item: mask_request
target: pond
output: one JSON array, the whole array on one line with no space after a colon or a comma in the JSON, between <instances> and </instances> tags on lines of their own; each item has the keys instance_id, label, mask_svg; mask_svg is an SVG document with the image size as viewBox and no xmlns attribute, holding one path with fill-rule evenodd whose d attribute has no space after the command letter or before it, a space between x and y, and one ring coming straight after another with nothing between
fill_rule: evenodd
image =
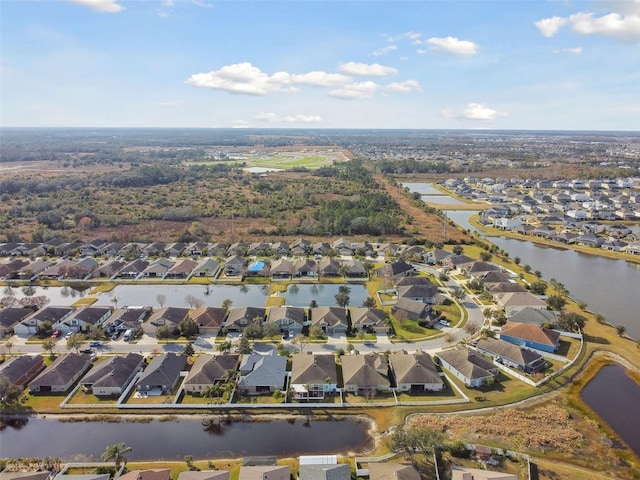
<instances>
[{"instance_id":1,"label":"pond","mask_svg":"<svg viewBox=\"0 0 640 480\"><path fill-rule=\"evenodd\" d=\"M19 300L26 297L46 296L50 300L49 305L62 306L70 306L80 298L87 296L90 291L90 287L73 287L69 286L61 287L33 286L17 287L6 286L0 288L0 297L12 296Z\"/></svg>"},{"instance_id":2,"label":"pond","mask_svg":"<svg viewBox=\"0 0 640 480\"><path fill-rule=\"evenodd\" d=\"M26 422L7 427L1 432L0 449L2 458L59 456L65 460L98 460L107 445L124 442L134 450L126 455L128 460L182 460L185 455L192 455L196 459L235 458L251 455L297 456L303 454L362 453L372 448L372 440L368 433L370 422L353 417L348 417L341 420L308 420L303 416L291 417L288 421L284 419L269 419L265 421L222 423L220 430L207 431L202 422L205 417L196 416L167 421L153 420L147 423L133 422L85 422L69 423L50 418L28 418Z\"/></svg>"},{"instance_id":3,"label":"pond","mask_svg":"<svg viewBox=\"0 0 640 480\"><path fill-rule=\"evenodd\" d=\"M469 219L470 217L479 213L479 211L475 210L445 210L447 217L455 223L459 225L463 228L473 232L477 232L478 231L475 227L470 224Z\"/></svg>"},{"instance_id":4,"label":"pond","mask_svg":"<svg viewBox=\"0 0 640 480\"><path fill-rule=\"evenodd\" d=\"M415 183L407 182L409 183L403 183L401 184L404 188L408 188L412 192L418 193L422 195L446 195L446 194L437 189L430 183Z\"/></svg>"},{"instance_id":5,"label":"pond","mask_svg":"<svg viewBox=\"0 0 640 480\"><path fill-rule=\"evenodd\" d=\"M446 195L422 195L421 200L426 203L431 203L453 205L469 205L469 203L460 200Z\"/></svg>"},{"instance_id":6,"label":"pond","mask_svg":"<svg viewBox=\"0 0 640 480\"><path fill-rule=\"evenodd\" d=\"M335 295L339 292L340 284L290 284L285 293L285 304L290 306L309 307L312 300L316 301L318 306L336 306L336 302ZM350 289L349 295L350 299L349 306L361 306L363 302L367 299L368 293L364 285L354 284L347 285Z\"/></svg>"},{"instance_id":7,"label":"pond","mask_svg":"<svg viewBox=\"0 0 640 480\"><path fill-rule=\"evenodd\" d=\"M200 300L207 306L220 307L225 299L232 300L232 307L265 306L270 290L269 285L136 285L118 285L111 292L99 294L96 305L114 305L113 298L117 298L117 307L139 305L159 307L158 295L163 295L165 299L165 306L182 307L190 307L187 296L192 296Z\"/></svg>"},{"instance_id":8,"label":"pond","mask_svg":"<svg viewBox=\"0 0 640 480\"><path fill-rule=\"evenodd\" d=\"M595 377L588 383L581 393L582 400L592 409L626 442L636 455L640 456L640 415L638 415L638 407L640 403L640 386L627 376L623 366L618 364L603 366Z\"/></svg>"}]
</instances>

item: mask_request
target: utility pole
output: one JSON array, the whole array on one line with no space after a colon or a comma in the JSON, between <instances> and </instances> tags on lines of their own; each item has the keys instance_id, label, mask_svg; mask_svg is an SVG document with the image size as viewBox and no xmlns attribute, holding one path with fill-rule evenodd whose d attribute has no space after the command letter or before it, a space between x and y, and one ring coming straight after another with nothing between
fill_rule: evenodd
<instances>
[{"instance_id":1,"label":"utility pole","mask_svg":"<svg viewBox=\"0 0 640 480\"><path fill-rule=\"evenodd\" d=\"M444 229L443 227L444 235L444 241L446 241L447 235L447 226L448 220L447 213L445 210L444 215Z\"/></svg>"}]
</instances>

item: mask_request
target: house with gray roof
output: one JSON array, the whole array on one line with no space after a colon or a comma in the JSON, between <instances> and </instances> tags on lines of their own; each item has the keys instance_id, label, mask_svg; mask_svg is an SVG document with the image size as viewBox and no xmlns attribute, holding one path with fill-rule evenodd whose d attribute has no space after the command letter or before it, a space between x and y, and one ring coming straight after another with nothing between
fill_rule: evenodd
<instances>
[{"instance_id":1,"label":"house with gray roof","mask_svg":"<svg viewBox=\"0 0 640 480\"><path fill-rule=\"evenodd\" d=\"M373 352L363 355L345 355L341 356L341 362L344 386L345 390L356 395L374 396L379 392L387 392L390 390L389 367L386 359L383 354Z\"/></svg>"},{"instance_id":2,"label":"house with gray roof","mask_svg":"<svg viewBox=\"0 0 640 480\"><path fill-rule=\"evenodd\" d=\"M399 297L397 302L392 308L392 314L398 318L405 318L417 321L424 320L433 323L435 319L430 317L431 307L423 302L415 300L409 298Z\"/></svg>"},{"instance_id":3,"label":"house with gray roof","mask_svg":"<svg viewBox=\"0 0 640 480\"><path fill-rule=\"evenodd\" d=\"M309 353L294 354L291 358L292 364L290 383L290 387L293 389L295 398L307 400L320 399L324 398L325 394L336 392L337 386L337 373L335 359L334 355L320 355Z\"/></svg>"},{"instance_id":4,"label":"house with gray roof","mask_svg":"<svg viewBox=\"0 0 640 480\"><path fill-rule=\"evenodd\" d=\"M245 267L247 263L246 259L244 257L237 255L233 255L225 260L224 265L224 274L227 276L242 276L245 270Z\"/></svg>"},{"instance_id":5,"label":"house with gray roof","mask_svg":"<svg viewBox=\"0 0 640 480\"><path fill-rule=\"evenodd\" d=\"M509 292L507 293L495 293L494 298L499 305L504 308L507 318L510 318L517 313L526 307L538 309L547 309L547 304L537 296L529 292Z\"/></svg>"},{"instance_id":6,"label":"house with gray roof","mask_svg":"<svg viewBox=\"0 0 640 480\"><path fill-rule=\"evenodd\" d=\"M277 390L284 390L286 381L285 378L287 361L285 357L277 355L262 355L254 353L247 355L243 355L239 369L240 377L237 386L239 392L246 395L270 394Z\"/></svg>"},{"instance_id":7,"label":"house with gray roof","mask_svg":"<svg viewBox=\"0 0 640 480\"><path fill-rule=\"evenodd\" d=\"M348 324L347 311L341 307L330 307L322 306L310 309L311 315L311 325L316 325L320 327L323 332L330 334L345 334L348 328Z\"/></svg>"},{"instance_id":8,"label":"house with gray roof","mask_svg":"<svg viewBox=\"0 0 640 480\"><path fill-rule=\"evenodd\" d=\"M413 465L408 465L396 463L378 462L368 462L369 478L371 480L422 480L420 474Z\"/></svg>"},{"instance_id":9,"label":"house with gray roof","mask_svg":"<svg viewBox=\"0 0 640 480\"><path fill-rule=\"evenodd\" d=\"M491 338L484 338L479 340L476 347L478 351L509 367L515 368L530 374L543 370L546 366L546 362L541 355L533 351L502 340Z\"/></svg>"},{"instance_id":10,"label":"house with gray roof","mask_svg":"<svg viewBox=\"0 0 640 480\"><path fill-rule=\"evenodd\" d=\"M181 259L176 262L166 273L165 278L177 279L189 277L192 271L198 266L198 262L194 260L190 259Z\"/></svg>"},{"instance_id":11,"label":"house with gray roof","mask_svg":"<svg viewBox=\"0 0 640 480\"><path fill-rule=\"evenodd\" d=\"M170 394L180 378L180 373L185 369L187 360L185 356L172 353L167 353L153 357L136 384L136 388L138 392L154 395Z\"/></svg>"},{"instance_id":12,"label":"house with gray roof","mask_svg":"<svg viewBox=\"0 0 640 480\"><path fill-rule=\"evenodd\" d=\"M550 324L554 325L557 321L557 316L555 312L549 310L526 307L510 317L510 321L521 323L524 323L542 326L546 324Z\"/></svg>"},{"instance_id":13,"label":"house with gray roof","mask_svg":"<svg viewBox=\"0 0 640 480\"><path fill-rule=\"evenodd\" d=\"M310 465L300 465L299 474L299 480L350 480L351 476L349 466L348 464L312 464Z\"/></svg>"},{"instance_id":14,"label":"house with gray roof","mask_svg":"<svg viewBox=\"0 0 640 480\"><path fill-rule=\"evenodd\" d=\"M0 364L0 377L6 378L11 385L17 385L21 387L25 387L32 380L45 368L44 360L41 355L32 356L30 355L22 355L9 358L8 360Z\"/></svg>"},{"instance_id":15,"label":"house with gray roof","mask_svg":"<svg viewBox=\"0 0 640 480\"><path fill-rule=\"evenodd\" d=\"M145 365L143 356L136 353L130 353L124 356L120 356L108 357L94 365L84 377L80 381L81 388L86 392L98 396L117 396L121 395L133 380L138 372L142 371Z\"/></svg>"},{"instance_id":16,"label":"house with gray roof","mask_svg":"<svg viewBox=\"0 0 640 480\"><path fill-rule=\"evenodd\" d=\"M240 469L238 480L290 480L291 475L289 466L266 466L257 465L253 466L242 466Z\"/></svg>"},{"instance_id":17,"label":"house with gray roof","mask_svg":"<svg viewBox=\"0 0 640 480\"><path fill-rule=\"evenodd\" d=\"M203 354L199 355L188 374L183 383L183 387L186 392L193 394L201 394L209 386L215 384L224 382L232 379L228 377L232 371L234 376L238 368L239 356L226 353L221 355L215 355Z\"/></svg>"},{"instance_id":18,"label":"house with gray roof","mask_svg":"<svg viewBox=\"0 0 640 480\"><path fill-rule=\"evenodd\" d=\"M301 307L285 306L281 306L277 307L271 307L267 316L267 323L274 323L280 327L281 332L292 332L296 335L301 333L303 328L308 322L306 316L306 309Z\"/></svg>"},{"instance_id":19,"label":"house with gray roof","mask_svg":"<svg viewBox=\"0 0 640 480\"><path fill-rule=\"evenodd\" d=\"M294 265L294 275L297 277L315 277L318 275L316 262L311 259L303 258L297 260Z\"/></svg>"},{"instance_id":20,"label":"house with gray roof","mask_svg":"<svg viewBox=\"0 0 640 480\"><path fill-rule=\"evenodd\" d=\"M149 265L149 261L145 260L141 258L138 258L128 263L121 268L115 275L118 278L135 279L142 275Z\"/></svg>"},{"instance_id":21,"label":"house with gray roof","mask_svg":"<svg viewBox=\"0 0 640 480\"><path fill-rule=\"evenodd\" d=\"M339 275L340 271L340 262L333 258L323 258L317 265L317 272L319 276L324 277L335 277Z\"/></svg>"},{"instance_id":22,"label":"house with gray roof","mask_svg":"<svg viewBox=\"0 0 640 480\"><path fill-rule=\"evenodd\" d=\"M165 278L170 269L174 266L174 262L166 258L160 258L149 264L149 265L142 273L144 277L155 278Z\"/></svg>"},{"instance_id":23,"label":"house with gray roof","mask_svg":"<svg viewBox=\"0 0 640 480\"><path fill-rule=\"evenodd\" d=\"M378 268L374 271L377 276L393 278L403 276L413 275L416 271L414 266L408 263L403 260L396 261Z\"/></svg>"},{"instance_id":24,"label":"house with gray roof","mask_svg":"<svg viewBox=\"0 0 640 480\"><path fill-rule=\"evenodd\" d=\"M490 378L494 378L498 375L499 369L492 363L480 355L465 348L460 349L440 351L436 355L440 362L443 368L449 371L466 385L473 388L484 385Z\"/></svg>"},{"instance_id":25,"label":"house with gray roof","mask_svg":"<svg viewBox=\"0 0 640 480\"><path fill-rule=\"evenodd\" d=\"M261 307L235 307L230 309L229 313L225 322L225 327L230 331L242 331L247 326L258 320L262 323L264 320L266 313L266 309Z\"/></svg>"},{"instance_id":26,"label":"house with gray roof","mask_svg":"<svg viewBox=\"0 0 640 480\"><path fill-rule=\"evenodd\" d=\"M102 325L112 314L112 308L105 306L87 306L74 311L67 319L53 326L54 328L59 330L63 333L72 332L87 331L95 327Z\"/></svg>"},{"instance_id":27,"label":"house with gray roof","mask_svg":"<svg viewBox=\"0 0 640 480\"><path fill-rule=\"evenodd\" d=\"M84 373L90 368L92 364L90 356L86 354L81 354L69 353L59 357L48 367L29 383L29 388L31 393L66 393Z\"/></svg>"},{"instance_id":28,"label":"house with gray roof","mask_svg":"<svg viewBox=\"0 0 640 480\"><path fill-rule=\"evenodd\" d=\"M352 329L357 330L372 330L379 333L386 333L389 328L387 321L388 321L388 316L383 310L375 308L363 307L354 307L349 309Z\"/></svg>"},{"instance_id":29,"label":"house with gray roof","mask_svg":"<svg viewBox=\"0 0 640 480\"><path fill-rule=\"evenodd\" d=\"M186 471L180 472L177 480L229 480L230 471L224 470L201 470L199 471Z\"/></svg>"},{"instance_id":30,"label":"house with gray roof","mask_svg":"<svg viewBox=\"0 0 640 480\"><path fill-rule=\"evenodd\" d=\"M114 259L99 267L90 273L89 278L110 279L116 275L118 271L122 269L126 265L126 261Z\"/></svg>"},{"instance_id":31,"label":"house with gray roof","mask_svg":"<svg viewBox=\"0 0 640 480\"><path fill-rule=\"evenodd\" d=\"M151 314L151 315L142 326L143 331L148 335L155 335L158 328L166 326L170 327L175 332L178 328L179 324L189 316L189 308L173 307L165 307L159 309Z\"/></svg>"},{"instance_id":32,"label":"house with gray roof","mask_svg":"<svg viewBox=\"0 0 640 480\"><path fill-rule=\"evenodd\" d=\"M44 307L23 320L14 327L15 334L22 337L26 337L34 335L38 332L40 327L45 321L49 322L52 326L59 324L71 316L74 310L72 307Z\"/></svg>"},{"instance_id":33,"label":"house with gray roof","mask_svg":"<svg viewBox=\"0 0 640 480\"><path fill-rule=\"evenodd\" d=\"M198 334L206 334L217 335L224 323L227 313L227 309L219 307L200 306L189 313L189 317L195 322L198 327Z\"/></svg>"},{"instance_id":34,"label":"house with gray roof","mask_svg":"<svg viewBox=\"0 0 640 480\"><path fill-rule=\"evenodd\" d=\"M194 277L215 277L220 267L220 263L211 258L207 257L201 260L193 270L192 275Z\"/></svg>"},{"instance_id":35,"label":"house with gray roof","mask_svg":"<svg viewBox=\"0 0 640 480\"><path fill-rule=\"evenodd\" d=\"M33 309L25 307L11 307L0 310L0 339L9 333L13 332L14 327L19 323L34 313Z\"/></svg>"},{"instance_id":36,"label":"house with gray roof","mask_svg":"<svg viewBox=\"0 0 640 480\"><path fill-rule=\"evenodd\" d=\"M291 279L293 275L294 271L294 266L293 262L285 258L281 258L276 260L271 264L270 271L271 278L274 280L282 280Z\"/></svg>"},{"instance_id":37,"label":"house with gray roof","mask_svg":"<svg viewBox=\"0 0 640 480\"><path fill-rule=\"evenodd\" d=\"M401 350L392 353L389 357L390 367L397 390L403 392L443 391L444 383L436 366L428 353L419 351L411 353Z\"/></svg>"},{"instance_id":38,"label":"house with gray roof","mask_svg":"<svg viewBox=\"0 0 640 480\"><path fill-rule=\"evenodd\" d=\"M431 304L436 303L439 293L438 288L432 284L423 284L421 285L406 285L397 287L397 292L398 298L404 298Z\"/></svg>"}]
</instances>

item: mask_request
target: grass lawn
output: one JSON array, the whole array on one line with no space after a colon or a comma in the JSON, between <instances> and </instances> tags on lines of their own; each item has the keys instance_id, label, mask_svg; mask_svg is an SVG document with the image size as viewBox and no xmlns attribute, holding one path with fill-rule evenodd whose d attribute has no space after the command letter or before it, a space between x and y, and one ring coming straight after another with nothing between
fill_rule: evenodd
<instances>
[{"instance_id":1,"label":"grass lawn","mask_svg":"<svg viewBox=\"0 0 640 480\"><path fill-rule=\"evenodd\" d=\"M580 347L580 340L566 337L562 337L559 343L559 347L556 354L567 357L567 359L571 360L578 354Z\"/></svg>"},{"instance_id":2,"label":"grass lawn","mask_svg":"<svg viewBox=\"0 0 640 480\"><path fill-rule=\"evenodd\" d=\"M276 398L272 395L257 395L253 396L247 395L237 395L234 403L241 404L254 404L258 403L271 404L277 404L284 403L286 398L283 392L279 398Z\"/></svg>"},{"instance_id":3,"label":"grass lawn","mask_svg":"<svg viewBox=\"0 0 640 480\"><path fill-rule=\"evenodd\" d=\"M439 330L426 328L419 325L417 321L407 319L399 320L393 319L393 326L397 339L398 340L405 341L420 340L435 336L440 333Z\"/></svg>"},{"instance_id":4,"label":"grass lawn","mask_svg":"<svg viewBox=\"0 0 640 480\"><path fill-rule=\"evenodd\" d=\"M476 388L469 388L456 378L450 375L446 372L447 379L451 382L455 383L462 391L466 395L473 401L477 402L483 406L488 406L493 403L499 404L510 403L530 396L536 392L536 388L526 384L511 377L500 371L497 381L492 385L487 385Z\"/></svg>"},{"instance_id":5,"label":"grass lawn","mask_svg":"<svg viewBox=\"0 0 640 480\"><path fill-rule=\"evenodd\" d=\"M371 402L378 403L388 403L391 405L395 405L395 396L391 393L378 393L371 397L363 395L355 395L352 393L346 393L345 391L344 398L345 403L350 404L366 404Z\"/></svg>"},{"instance_id":6,"label":"grass lawn","mask_svg":"<svg viewBox=\"0 0 640 480\"><path fill-rule=\"evenodd\" d=\"M101 397L91 394L85 393L81 388L70 398L69 404L88 404L111 405L116 405L117 399L109 397Z\"/></svg>"},{"instance_id":7,"label":"grass lawn","mask_svg":"<svg viewBox=\"0 0 640 480\"><path fill-rule=\"evenodd\" d=\"M210 404L215 405L228 403L229 397L227 393L222 394L219 399L215 397L211 398L206 398L202 396L199 396L185 393L180 401L180 404Z\"/></svg>"}]
</instances>

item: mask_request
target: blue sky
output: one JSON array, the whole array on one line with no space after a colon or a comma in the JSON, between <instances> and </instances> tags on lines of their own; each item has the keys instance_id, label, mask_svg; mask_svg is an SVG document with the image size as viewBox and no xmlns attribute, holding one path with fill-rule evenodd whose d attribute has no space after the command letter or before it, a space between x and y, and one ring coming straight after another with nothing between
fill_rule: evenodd
<instances>
[{"instance_id":1,"label":"blue sky","mask_svg":"<svg viewBox=\"0 0 640 480\"><path fill-rule=\"evenodd\" d=\"M87 0L0 1L1 34L0 121L1 126L162 127L453 128L605 130L640 130L640 0L574 1L333 1Z\"/></svg>"}]
</instances>

